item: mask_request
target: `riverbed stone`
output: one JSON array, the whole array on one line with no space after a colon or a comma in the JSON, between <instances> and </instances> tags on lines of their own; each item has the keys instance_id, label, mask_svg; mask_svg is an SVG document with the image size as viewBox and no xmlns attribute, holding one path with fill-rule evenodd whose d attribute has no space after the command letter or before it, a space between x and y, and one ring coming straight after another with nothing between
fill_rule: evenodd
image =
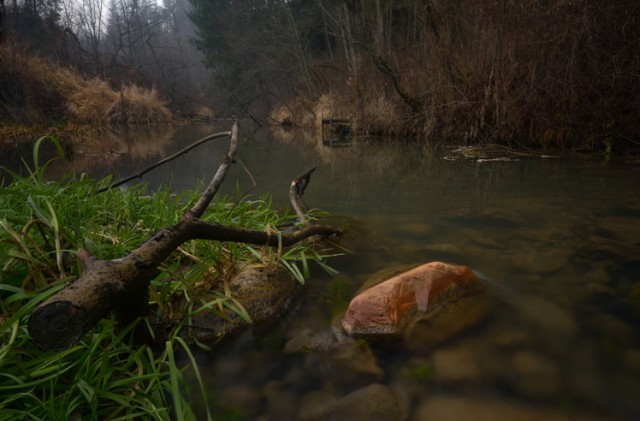
<instances>
[{"instance_id":1,"label":"riverbed stone","mask_svg":"<svg viewBox=\"0 0 640 421\"><path fill-rule=\"evenodd\" d=\"M304 353L314 351L326 351L331 349L337 345L336 337L328 330L323 332L315 333L308 329L304 329L297 334L286 343L284 348L284 352L289 354L296 353Z\"/></svg>"},{"instance_id":2,"label":"riverbed stone","mask_svg":"<svg viewBox=\"0 0 640 421\"><path fill-rule=\"evenodd\" d=\"M287 382L279 380L275 380L266 384L262 391L264 397L266 401L266 412L270 419L276 419L291 420L295 419L296 411L298 410L297 401L297 396Z\"/></svg>"},{"instance_id":3,"label":"riverbed stone","mask_svg":"<svg viewBox=\"0 0 640 421\"><path fill-rule=\"evenodd\" d=\"M394 225L394 231L403 237L412 236L417 237L423 240L428 237L432 236L436 230L433 224L430 224L422 222L414 222L410 223L403 223Z\"/></svg>"},{"instance_id":4,"label":"riverbed stone","mask_svg":"<svg viewBox=\"0 0 640 421\"><path fill-rule=\"evenodd\" d=\"M419 402L424 396L430 388L430 384L434 377L434 371L432 363L426 357L412 357L408 360L404 361L398 361L396 365L388 371L392 374L390 387L394 390L403 408L410 408L413 402Z\"/></svg>"},{"instance_id":5,"label":"riverbed stone","mask_svg":"<svg viewBox=\"0 0 640 421\"><path fill-rule=\"evenodd\" d=\"M624 360L627 367L628 367L637 374L640 374L640 349L634 348L629 348L624 351Z\"/></svg>"},{"instance_id":6,"label":"riverbed stone","mask_svg":"<svg viewBox=\"0 0 640 421\"><path fill-rule=\"evenodd\" d=\"M578 324L574 316L568 309L545 298L533 295L521 293L509 295L507 303L513 307L527 322L539 328L545 329L547 333L552 333L561 334L566 337L574 336Z\"/></svg>"},{"instance_id":7,"label":"riverbed stone","mask_svg":"<svg viewBox=\"0 0 640 421\"><path fill-rule=\"evenodd\" d=\"M615 291L611 288L599 282L589 282L585 285L585 289L590 299L599 300L604 300L609 298L613 298L615 295Z\"/></svg>"},{"instance_id":8,"label":"riverbed stone","mask_svg":"<svg viewBox=\"0 0 640 421\"><path fill-rule=\"evenodd\" d=\"M497 224L508 227L520 225L526 222L526 218L523 215L512 209L503 207L491 207L489 208L485 208L478 212L478 217L483 218L487 220L493 221Z\"/></svg>"},{"instance_id":9,"label":"riverbed stone","mask_svg":"<svg viewBox=\"0 0 640 421\"><path fill-rule=\"evenodd\" d=\"M373 421L404 420L406 416L394 391L386 385L375 383L355 391L339 399L334 399L329 395L314 391L310 397L305 396L298 418L300 421L341 420L369 420Z\"/></svg>"},{"instance_id":10,"label":"riverbed stone","mask_svg":"<svg viewBox=\"0 0 640 421\"><path fill-rule=\"evenodd\" d=\"M559 396L563 387L562 377L558 366L550 359L542 355L529 351L521 351L513 354L510 365L512 370L510 374L514 387L520 391L526 397L535 399L540 398L551 398Z\"/></svg>"},{"instance_id":11,"label":"riverbed stone","mask_svg":"<svg viewBox=\"0 0 640 421\"><path fill-rule=\"evenodd\" d=\"M406 348L418 352L425 349L432 349L451 340L479 325L485 320L489 313L489 306L490 302L487 296L483 294L462 297L457 301L449 303L432 316L418 319L406 330L404 337Z\"/></svg>"},{"instance_id":12,"label":"riverbed stone","mask_svg":"<svg viewBox=\"0 0 640 421\"><path fill-rule=\"evenodd\" d=\"M636 335L636 329L634 326L611 314L599 312L590 317L589 324L605 338L609 338L613 340L618 344L630 344L634 342Z\"/></svg>"},{"instance_id":13,"label":"riverbed stone","mask_svg":"<svg viewBox=\"0 0 640 421\"><path fill-rule=\"evenodd\" d=\"M443 258L450 259L456 259L464 257L465 253L463 249L459 245L455 244L447 243L434 243L421 246L419 250L429 255L435 255L446 256Z\"/></svg>"},{"instance_id":14,"label":"riverbed stone","mask_svg":"<svg viewBox=\"0 0 640 421\"><path fill-rule=\"evenodd\" d=\"M637 222L637 217L617 216L609 216L598 220L598 228L604 231L612 233L613 238L620 239L623 244L632 245L640 245L640 227Z\"/></svg>"},{"instance_id":15,"label":"riverbed stone","mask_svg":"<svg viewBox=\"0 0 640 421\"><path fill-rule=\"evenodd\" d=\"M469 250L469 247L471 247L475 250L487 253L491 255L496 255L495 252L501 252L507 249L506 245L503 242L489 236L486 232L477 230L465 230L473 237L470 237L467 246L466 250ZM459 235L465 235L463 232Z\"/></svg>"},{"instance_id":16,"label":"riverbed stone","mask_svg":"<svg viewBox=\"0 0 640 421\"><path fill-rule=\"evenodd\" d=\"M356 387L375 382L381 381L384 376L384 372L379 365L376 357L368 343L364 341L347 341L349 342L338 343L333 347L323 352L311 352L306 355L305 364L312 371L314 375L319 375L324 378L331 379L332 384L342 389L346 389Z\"/></svg>"},{"instance_id":17,"label":"riverbed stone","mask_svg":"<svg viewBox=\"0 0 640 421\"><path fill-rule=\"evenodd\" d=\"M636 313L640 315L640 281L636 281L633 286L630 295L630 300L631 306Z\"/></svg>"},{"instance_id":18,"label":"riverbed stone","mask_svg":"<svg viewBox=\"0 0 640 421\"><path fill-rule=\"evenodd\" d=\"M608 273L612 265L607 262L596 262L593 266L584 276L585 281L603 284L611 284L615 278Z\"/></svg>"},{"instance_id":19,"label":"riverbed stone","mask_svg":"<svg viewBox=\"0 0 640 421\"><path fill-rule=\"evenodd\" d=\"M351 301L342 321L342 327L347 334L356 337L401 337L405 329L415 321L417 316L423 318L434 314L446 304L457 300L464 296L476 294L484 289L484 284L468 267L452 265L440 262L432 262L404 272L362 292Z\"/></svg>"},{"instance_id":20,"label":"riverbed stone","mask_svg":"<svg viewBox=\"0 0 640 421\"><path fill-rule=\"evenodd\" d=\"M482 375L482 371L477 360L477 355L473 352L471 348L464 346L457 346L455 347L440 349L434 352L432 356L433 368L435 375L435 379L440 382L449 383L469 383L478 381Z\"/></svg>"},{"instance_id":21,"label":"riverbed stone","mask_svg":"<svg viewBox=\"0 0 640 421\"><path fill-rule=\"evenodd\" d=\"M422 401L412 416L412 421L459 421L463 420L484 421L560 421L581 420L590 421L599 419L591 415L571 413L567 414L551 409L527 406L523 404L494 398L468 397L443 394L437 394L429 397Z\"/></svg>"},{"instance_id":22,"label":"riverbed stone","mask_svg":"<svg viewBox=\"0 0 640 421\"><path fill-rule=\"evenodd\" d=\"M255 416L262 397L260 391L246 385L227 385L220 389L217 400L223 408L234 411L239 411L247 417L251 416Z\"/></svg>"},{"instance_id":23,"label":"riverbed stone","mask_svg":"<svg viewBox=\"0 0 640 421\"><path fill-rule=\"evenodd\" d=\"M455 221L467 224L472 225L496 228L512 228L524 223L525 219L518 213L510 209L502 207L492 207L479 210L456 212L458 213L449 215L449 218Z\"/></svg>"},{"instance_id":24,"label":"riverbed stone","mask_svg":"<svg viewBox=\"0 0 640 421\"><path fill-rule=\"evenodd\" d=\"M504 328L490 333L488 334L494 344L500 349L506 351L525 347L531 340L530 333L519 329L511 328Z\"/></svg>"},{"instance_id":25,"label":"riverbed stone","mask_svg":"<svg viewBox=\"0 0 640 421\"><path fill-rule=\"evenodd\" d=\"M311 419L322 419L321 415L325 409L336 405L336 402L339 400L332 391L324 389L314 390L307 393L301 398L300 409L298 416L298 420Z\"/></svg>"},{"instance_id":26,"label":"riverbed stone","mask_svg":"<svg viewBox=\"0 0 640 421\"><path fill-rule=\"evenodd\" d=\"M513 265L523 272L547 274L555 272L569 265L569 254L556 249L552 252L548 251L542 251L538 248L534 249L528 249L516 252L510 257Z\"/></svg>"}]
</instances>

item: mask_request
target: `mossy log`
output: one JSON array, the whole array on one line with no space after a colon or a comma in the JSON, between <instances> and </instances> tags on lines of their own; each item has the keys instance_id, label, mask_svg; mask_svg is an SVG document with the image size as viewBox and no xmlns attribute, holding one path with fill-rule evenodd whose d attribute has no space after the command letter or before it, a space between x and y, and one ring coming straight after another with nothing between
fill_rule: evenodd
<instances>
[{"instance_id":1,"label":"mossy log","mask_svg":"<svg viewBox=\"0 0 640 421\"><path fill-rule=\"evenodd\" d=\"M190 322L180 333L186 341L196 341L207 346L214 345L223 339L240 333L251 327L260 329L271 324L284 310L294 295L295 291L299 284L292 274L283 268L254 262L238 268L238 272L225 282L217 286L213 292L206 291L200 298L204 302L211 302L219 298L227 287L235 306L240 306L244 314L225 306L213 307L206 311L198 311L190 317Z\"/></svg>"},{"instance_id":2,"label":"mossy log","mask_svg":"<svg viewBox=\"0 0 640 421\"><path fill-rule=\"evenodd\" d=\"M35 344L42 349L64 349L73 346L97 323L113 311L121 324L127 325L138 317L148 315L148 290L150 281L158 274L158 265L184 242L196 239L239 242L257 245L288 246L315 235L326 236L338 234L339 230L331 226L311 225L294 232L283 232L279 237L267 232L238 228L205 222L200 219L224 179L229 167L234 161L237 148L238 127L237 122L230 133L231 145L211 182L196 204L182 216L181 220L173 226L162 229L148 240L124 257L107 261L96 258L83 248L78 251L78 256L83 265L84 272L82 276L36 308L31 315L28 326L30 334Z\"/></svg>"}]
</instances>

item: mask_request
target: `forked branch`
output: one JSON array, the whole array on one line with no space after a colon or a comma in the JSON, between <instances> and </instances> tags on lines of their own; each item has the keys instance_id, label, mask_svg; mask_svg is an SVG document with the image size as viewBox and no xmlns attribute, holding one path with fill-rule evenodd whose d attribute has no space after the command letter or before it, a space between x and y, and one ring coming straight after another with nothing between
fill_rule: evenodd
<instances>
[{"instance_id":1,"label":"forked branch","mask_svg":"<svg viewBox=\"0 0 640 421\"><path fill-rule=\"evenodd\" d=\"M231 132L230 149L225 155L215 175L198 201L175 225L161 230L137 248L122 258L110 260L101 260L82 248L77 253L83 265L84 272L82 276L36 308L30 317L28 328L34 343L44 349L63 349L73 346L97 323L113 311L121 324L127 325L138 317L148 315L148 293L150 280L157 276L159 264L183 243L195 239L238 242L278 247L291 245L314 235L328 236L340 233L338 229L327 226L313 225L291 233L284 232L278 237L262 231L244 229L205 222L200 219L223 181L230 166L234 161L237 149L238 126L236 122Z\"/></svg>"}]
</instances>

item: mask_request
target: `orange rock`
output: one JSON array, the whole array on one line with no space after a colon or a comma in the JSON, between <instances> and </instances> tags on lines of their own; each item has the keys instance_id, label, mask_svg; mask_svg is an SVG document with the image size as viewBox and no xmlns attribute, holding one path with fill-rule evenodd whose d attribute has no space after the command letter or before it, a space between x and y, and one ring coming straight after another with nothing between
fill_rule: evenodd
<instances>
[{"instance_id":1,"label":"orange rock","mask_svg":"<svg viewBox=\"0 0 640 421\"><path fill-rule=\"evenodd\" d=\"M445 303L477 291L483 286L482 282L468 267L451 265L439 262L433 262L418 267L391 278L362 292L351 301L342 322L343 328L347 334L354 336L394 336L401 335L407 324L419 317L426 317L436 311Z\"/></svg>"}]
</instances>

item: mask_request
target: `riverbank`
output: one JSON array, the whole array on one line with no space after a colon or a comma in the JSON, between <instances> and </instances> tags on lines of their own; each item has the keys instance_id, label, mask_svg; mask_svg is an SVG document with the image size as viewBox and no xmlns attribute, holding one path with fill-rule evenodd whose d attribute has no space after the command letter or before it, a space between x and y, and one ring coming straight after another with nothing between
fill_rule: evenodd
<instances>
[{"instance_id":1,"label":"riverbank","mask_svg":"<svg viewBox=\"0 0 640 421\"><path fill-rule=\"evenodd\" d=\"M468 93L464 101L448 101L444 94L412 109L387 81L387 76L365 66L356 68L357 78L332 78L329 90L312 96L301 92L297 98L282 105L275 104L266 122L273 124L294 125L322 130L322 121L328 119L346 120L351 134L412 137L433 144L461 144L468 145L496 143L518 151L532 148L544 151L568 151L610 156L639 155L640 141L635 134L640 123L637 104L632 101L625 106L612 104L606 106L590 105L588 109L597 108L602 115L592 120L585 109L573 107L570 112L547 115L553 108L545 109L545 116L537 109L543 101L535 102L535 95L529 98L524 87L513 86L497 104L495 94L471 100L472 92ZM114 89L108 82L95 77L87 78L72 68L62 67L49 60L20 53L3 46L0 51L0 139L4 141L30 139L51 134L59 138L92 137L108 126L151 126L189 123L193 121L212 121L214 112L202 106L192 119L183 119L171 111L155 89L147 89L131 84ZM495 82L490 75L488 82L479 79L474 89L479 92L491 93ZM361 63L370 59L362 54ZM316 63L322 68L322 59Z\"/></svg>"},{"instance_id":2,"label":"riverbank","mask_svg":"<svg viewBox=\"0 0 640 421\"><path fill-rule=\"evenodd\" d=\"M274 121L303 125L314 118L349 120L355 134L413 136L429 143L500 144L507 147L623 154L640 146L640 47L639 6L632 2L594 0L541 2L532 0L510 4L461 0L442 2L377 2L369 7L353 4L318 4L278 3L260 8L236 7L226 3L212 5L203 0L192 0L195 7L192 19L199 29L197 42L209 61L218 90L257 118L269 111ZM264 25L250 27L244 22L260 22Z\"/></svg>"},{"instance_id":3,"label":"riverbank","mask_svg":"<svg viewBox=\"0 0 640 421\"><path fill-rule=\"evenodd\" d=\"M13 181L0 196L0 337L0 365L5 370L0 379L0 407L4 414L17 418L47 419L137 417L153 419L196 419L189 400L200 394L206 403L212 397L199 382L187 385L184 379L187 372L201 378L191 349L203 345L190 336L194 315L219 311L248 320L246 312L226 286L239 267L258 260L263 270L292 270L291 281L301 280L306 270L297 267L296 259L311 260L322 259L306 245L277 250L277 254L240 243L193 241L183 244L159 266L159 275L152 280L149 289L150 315L128 326L120 326L113 317L107 317L69 348L58 352L44 352L35 346L27 328L33 309L88 270L79 264L79 249L84 248L99 259L116 259L125 255L158 231L179 221L186 205L198 201L199 192L192 190L176 195L163 188L148 196L143 185L97 192L111 183L111 179L94 180L84 176L77 178L69 176L60 181L47 181L44 176L45 166L35 166L25 178L13 173ZM211 205L202 220L245 229L267 230L293 222L293 215L280 216L268 200L238 200L221 200ZM134 340L132 330L146 331L154 340L142 345Z\"/></svg>"},{"instance_id":4,"label":"riverbank","mask_svg":"<svg viewBox=\"0 0 640 421\"><path fill-rule=\"evenodd\" d=\"M1 329L0 365L4 368L0 391L0 407L5 415L17 418L56 419L85 418L109 418L131 414L155 419L170 418L173 413L178 418L188 414L189 409L186 399L179 391L182 374L175 361L174 348L182 346L173 333L169 334L166 346L154 349L132 343L129 338L130 329L119 330L113 318L105 319L77 345L63 352L44 352L34 346L27 331L27 323L34 308L79 275L80 268L76 261L74 249L86 246L99 256L116 256L139 241L153 229L161 210L169 214L175 213L177 204L168 193L145 199L137 187L124 192L116 190L97 196L94 191L103 183L84 179L61 182L48 182L43 179L43 168L35 168L29 177L15 177L12 184L6 187L1 198L0 248L2 257L2 281L0 285ZM158 305L167 305L168 290L181 290L179 278L153 286L153 295ZM173 273L170 265L161 269L167 278ZM173 270L179 269L180 260L176 255Z\"/></svg>"},{"instance_id":5,"label":"riverbank","mask_svg":"<svg viewBox=\"0 0 640 421\"><path fill-rule=\"evenodd\" d=\"M70 123L50 126L52 125L35 124L27 126L15 123L16 124L6 124L0 126L0 139L2 139L2 143L17 142L36 139L40 137L44 134L53 136L57 138L75 138L80 136L85 137L98 137L102 131L101 127L88 124L74 124Z\"/></svg>"},{"instance_id":6,"label":"riverbank","mask_svg":"<svg viewBox=\"0 0 640 421\"><path fill-rule=\"evenodd\" d=\"M170 124L173 120L172 113L161 99L155 89L147 89L131 84L114 89L105 81L98 78L87 78L72 68L59 66L55 62L9 49L3 46L0 50L0 116L2 135L34 135L38 136L63 132L82 132L112 124L147 125Z\"/></svg>"}]
</instances>

